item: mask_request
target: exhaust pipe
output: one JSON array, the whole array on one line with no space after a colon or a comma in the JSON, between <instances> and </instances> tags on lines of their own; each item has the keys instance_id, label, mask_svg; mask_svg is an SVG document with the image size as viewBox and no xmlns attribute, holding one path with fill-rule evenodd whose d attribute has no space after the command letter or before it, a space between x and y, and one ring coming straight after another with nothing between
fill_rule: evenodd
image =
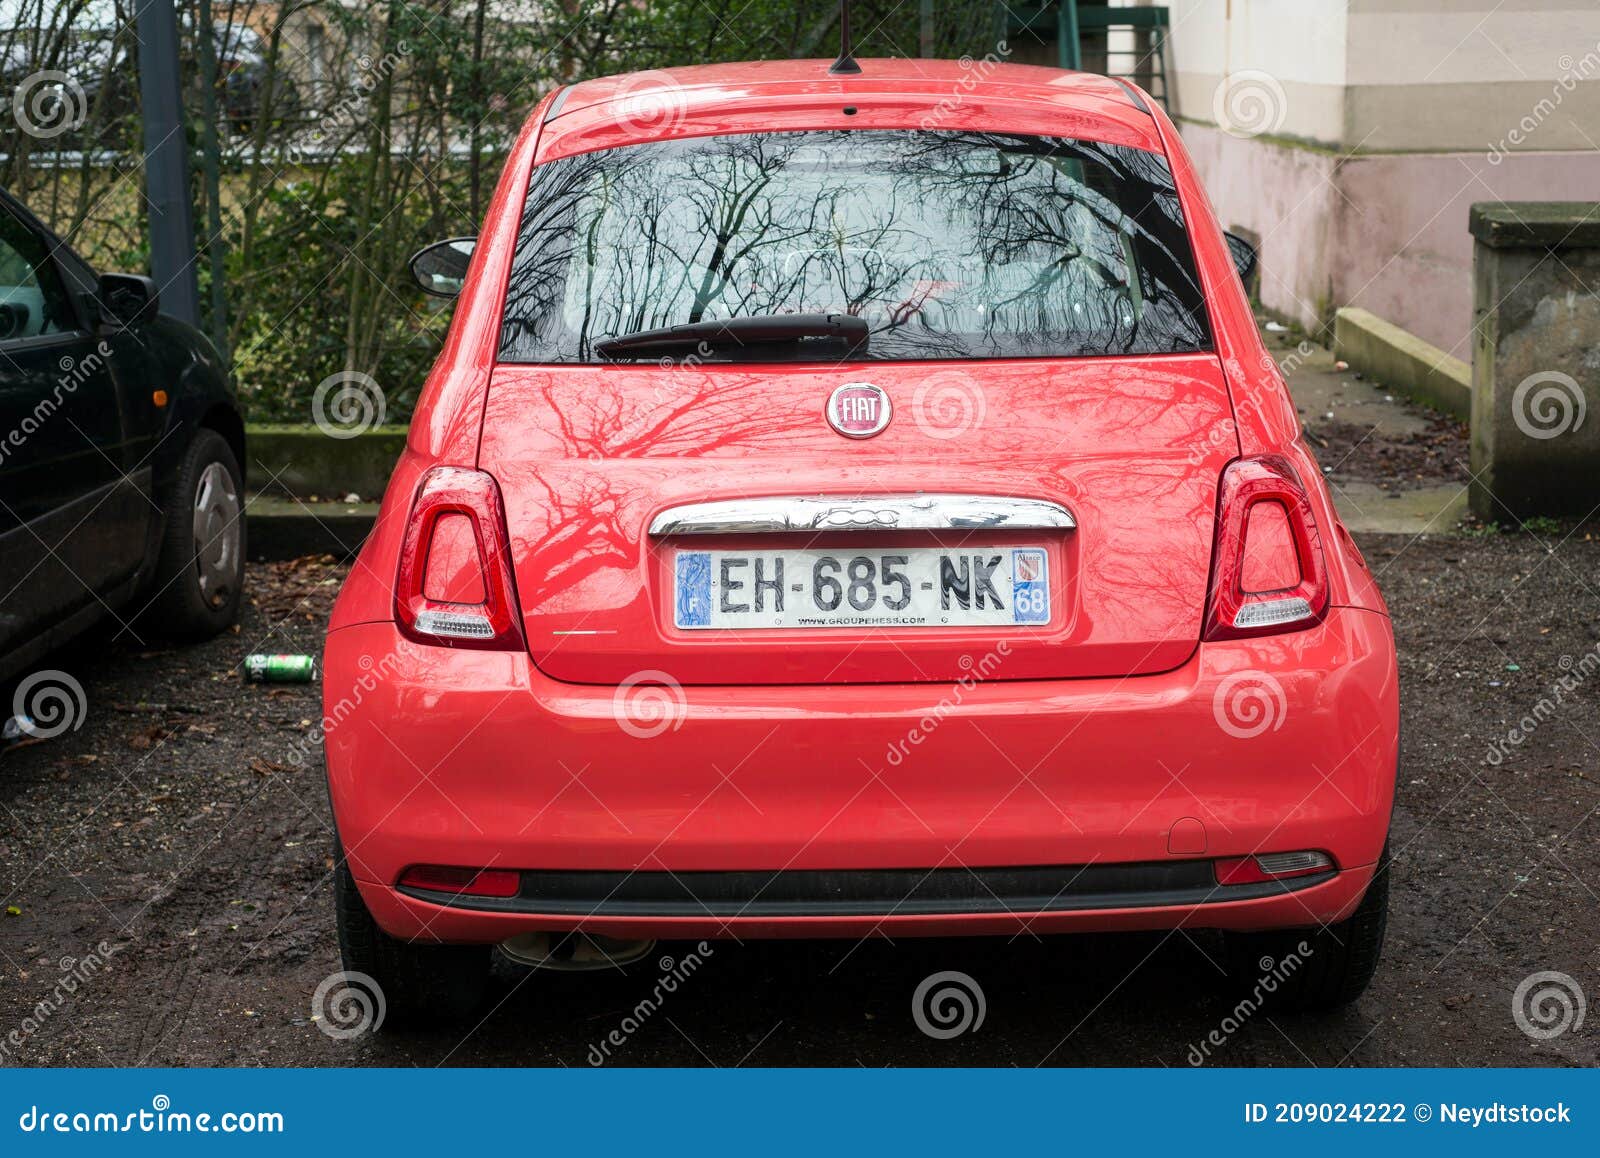
<instances>
[{"instance_id":1,"label":"exhaust pipe","mask_svg":"<svg viewBox=\"0 0 1600 1158\"><path fill-rule=\"evenodd\" d=\"M519 934L501 943L498 948L511 960L522 965L551 970L580 972L624 967L646 957L656 946L657 940L625 940L585 932L534 932Z\"/></svg>"}]
</instances>

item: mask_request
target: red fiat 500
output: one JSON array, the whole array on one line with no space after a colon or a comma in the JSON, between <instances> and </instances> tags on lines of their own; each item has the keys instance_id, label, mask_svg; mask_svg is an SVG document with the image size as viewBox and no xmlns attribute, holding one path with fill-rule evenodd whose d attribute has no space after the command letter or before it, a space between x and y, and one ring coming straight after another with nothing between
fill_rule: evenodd
<instances>
[{"instance_id":1,"label":"red fiat 500","mask_svg":"<svg viewBox=\"0 0 1600 1158\"><path fill-rule=\"evenodd\" d=\"M412 263L427 286L460 300L375 526L335 608L326 649L326 760L342 851L336 901L344 962L382 985L392 1014L458 1013L478 998L494 945L516 960L556 966L624 960L658 938L847 937L1192 928L1221 929L1242 973L1298 953L1276 996L1294 1007L1337 1005L1361 993L1376 965L1387 911L1384 854L1397 761L1397 669L1387 610L1304 442L1280 373L1260 341L1238 273L1254 253L1221 231L1170 120L1137 89L1103 77L1037 68L870 60L853 76L807 61L703 67L590 81L556 91L535 110L512 152L480 236L431 246Z\"/></svg>"}]
</instances>

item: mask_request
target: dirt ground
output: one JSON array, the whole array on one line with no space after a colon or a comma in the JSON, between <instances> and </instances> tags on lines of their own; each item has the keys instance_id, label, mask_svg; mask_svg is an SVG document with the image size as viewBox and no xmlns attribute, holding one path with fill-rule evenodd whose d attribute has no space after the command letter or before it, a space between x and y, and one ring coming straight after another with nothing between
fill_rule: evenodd
<instances>
[{"instance_id":1,"label":"dirt ground","mask_svg":"<svg viewBox=\"0 0 1600 1158\"><path fill-rule=\"evenodd\" d=\"M1402 664L1403 756L1394 822L1394 910L1382 967L1369 993L1350 1010L1328 1017L1256 1017L1227 1033L1233 1000L1219 982L1217 944L1206 934L849 943L718 943L694 977L611 1052L610 1065L1186 1065L1213 1029L1226 1031L1207 1065L1595 1065L1600 1059L1600 1016L1552 1040L1534 1040L1513 1018L1513 992L1531 973L1559 970L1600 998L1600 688L1580 683L1523 741L1489 753L1565 672L1575 675L1600 638L1600 543L1588 532L1478 534L1360 537L1393 610ZM504 966L486 1018L458 1032L330 1038L312 1018L312 993L338 966L330 902L330 820L319 759L291 761L319 710L317 687L245 685L238 664L249 651L315 651L343 568L323 559L252 567L252 600L238 632L188 649L148 648L100 635L49 661L81 679L89 708L82 729L0 755L0 1065L583 1065L657 983L662 955L680 959L685 947L666 945L626 974L539 974ZM910 1006L919 981L946 969L969 973L986 995L983 1025L949 1041L919 1031ZM60 984L104 953L110 961L63 997Z\"/></svg>"},{"instance_id":2,"label":"dirt ground","mask_svg":"<svg viewBox=\"0 0 1600 1158\"><path fill-rule=\"evenodd\" d=\"M1426 414L1424 429L1384 438L1374 438L1371 426L1345 421L1325 421L1315 425L1309 437L1320 463L1331 469L1326 473L1336 482L1349 479L1371 481L1389 490L1437 482L1452 482L1463 485L1467 482L1468 437L1467 424L1441 414Z\"/></svg>"}]
</instances>

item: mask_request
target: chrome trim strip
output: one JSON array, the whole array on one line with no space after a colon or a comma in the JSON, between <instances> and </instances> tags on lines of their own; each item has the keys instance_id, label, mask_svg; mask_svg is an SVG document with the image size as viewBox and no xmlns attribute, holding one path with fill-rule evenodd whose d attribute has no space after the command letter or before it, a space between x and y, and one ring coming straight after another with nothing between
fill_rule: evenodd
<instances>
[{"instance_id":1,"label":"chrome trim strip","mask_svg":"<svg viewBox=\"0 0 1600 1158\"><path fill-rule=\"evenodd\" d=\"M874 530L1072 530L1077 526L1071 513L1059 504L1043 500L985 495L932 493L904 495L822 496L792 496L725 500L681 505L659 512L650 523L649 536L777 533Z\"/></svg>"}]
</instances>

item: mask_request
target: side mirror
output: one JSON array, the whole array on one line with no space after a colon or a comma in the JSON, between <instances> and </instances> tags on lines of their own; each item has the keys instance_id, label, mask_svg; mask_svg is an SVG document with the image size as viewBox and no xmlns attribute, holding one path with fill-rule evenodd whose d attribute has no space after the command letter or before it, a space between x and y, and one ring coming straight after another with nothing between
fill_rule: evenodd
<instances>
[{"instance_id":1,"label":"side mirror","mask_svg":"<svg viewBox=\"0 0 1600 1158\"><path fill-rule=\"evenodd\" d=\"M0 341L26 336L30 314L27 305L19 302L0 302Z\"/></svg>"},{"instance_id":2,"label":"side mirror","mask_svg":"<svg viewBox=\"0 0 1600 1158\"><path fill-rule=\"evenodd\" d=\"M1258 265L1258 252L1255 245L1247 239L1228 231L1224 236L1238 273L1247 290L1251 288Z\"/></svg>"},{"instance_id":3,"label":"side mirror","mask_svg":"<svg viewBox=\"0 0 1600 1158\"><path fill-rule=\"evenodd\" d=\"M468 265L476 243L475 237L458 237L434 243L420 250L410 259L409 266L413 277L425 293L442 298L455 298L464 286Z\"/></svg>"},{"instance_id":4,"label":"side mirror","mask_svg":"<svg viewBox=\"0 0 1600 1158\"><path fill-rule=\"evenodd\" d=\"M126 326L144 324L154 319L159 311L159 291L153 279L138 275L109 273L101 275L98 282L98 301L105 317Z\"/></svg>"}]
</instances>

